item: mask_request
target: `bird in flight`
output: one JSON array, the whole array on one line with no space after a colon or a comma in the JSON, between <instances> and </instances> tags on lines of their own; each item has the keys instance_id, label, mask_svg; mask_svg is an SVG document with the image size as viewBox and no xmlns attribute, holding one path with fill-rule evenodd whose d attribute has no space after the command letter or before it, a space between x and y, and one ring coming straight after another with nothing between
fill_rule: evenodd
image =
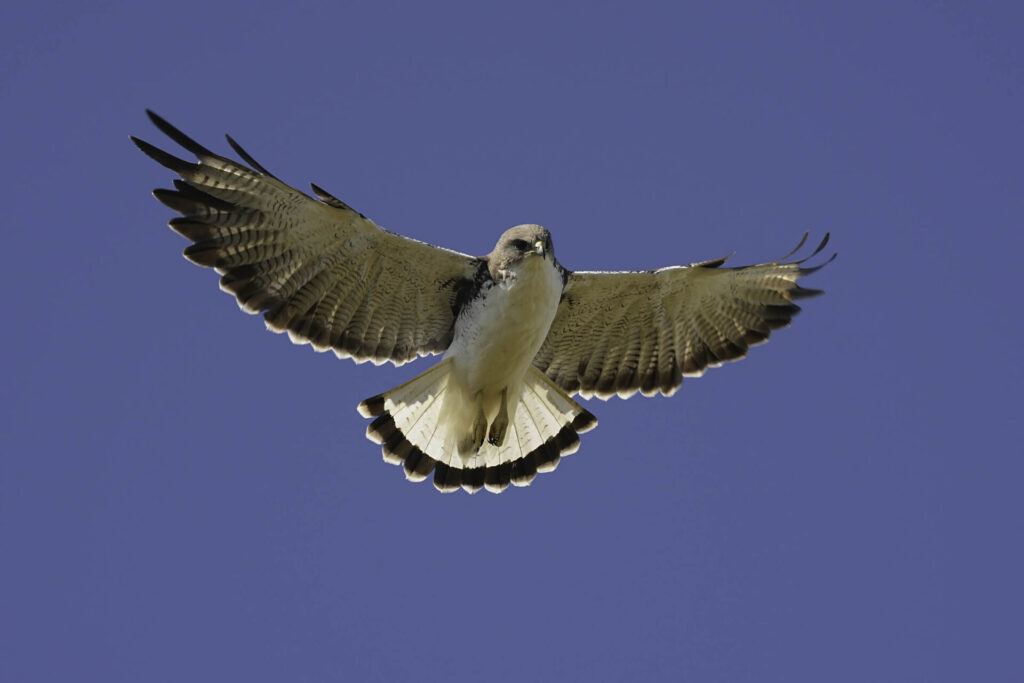
<instances>
[{"instance_id":1,"label":"bird in flight","mask_svg":"<svg viewBox=\"0 0 1024 683\"><path fill-rule=\"evenodd\" d=\"M728 257L650 271L569 271L556 260L550 231L536 224L519 225L504 232L489 255L475 257L388 232L315 184L312 197L278 180L229 136L227 140L244 164L211 152L151 111L146 112L156 127L197 159L188 162L133 136L132 141L149 157L177 174L173 189L156 189L154 197L181 215L170 220L170 227L192 242L183 252L191 262L217 270L221 285L248 314L262 313L270 331L287 332L292 341L360 362L403 364L424 355L444 354L440 362L409 381L359 403L359 412L371 420L366 436L381 445L385 462L403 466L407 479L420 482L431 474L439 491L502 491L510 485L525 486L579 448L581 434L597 426L596 418L572 398L673 394L686 376L699 376L707 368L745 356L749 347L767 340L772 330L786 326L800 309L793 301L823 293L797 285L797 280L827 265L803 266L826 247L828 234L806 259L787 261L806 241L780 260L737 268L722 268Z\"/></svg>"}]
</instances>

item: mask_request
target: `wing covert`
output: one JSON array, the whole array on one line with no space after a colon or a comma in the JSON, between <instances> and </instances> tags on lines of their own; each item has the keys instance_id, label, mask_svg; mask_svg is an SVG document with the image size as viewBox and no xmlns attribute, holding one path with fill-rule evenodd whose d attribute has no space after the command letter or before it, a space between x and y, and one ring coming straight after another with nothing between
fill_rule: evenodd
<instances>
[{"instance_id":1,"label":"wing covert","mask_svg":"<svg viewBox=\"0 0 1024 683\"><path fill-rule=\"evenodd\" d=\"M698 376L708 367L745 356L749 347L767 340L772 330L787 326L800 309L793 301L823 293L797 285L796 280L819 269L836 256L818 266L806 268L801 265L824 249L829 239L828 233L812 255L798 261L784 262L806 242L807 234L787 257L767 263L736 268L722 268L726 258L689 265L634 272L571 272L556 317L533 363L565 391L587 397L631 396L635 393L671 395L681 385L683 376Z\"/></svg>"},{"instance_id":2,"label":"wing covert","mask_svg":"<svg viewBox=\"0 0 1024 683\"><path fill-rule=\"evenodd\" d=\"M220 288L233 294L241 308L250 314L263 313L269 330L288 333L294 343L311 343L317 351L333 350L338 356L363 361L403 363L418 357L444 351L449 345L458 308L473 290L486 267L480 259L407 238L385 230L314 184L319 201L279 181L229 137L228 142L249 167L213 153L153 113L147 112L156 127L198 158L196 163L183 160L133 136L132 141L147 155L179 175L174 190L154 190L156 198L182 215L169 221L172 228L193 242L183 253L190 261L221 273Z\"/></svg>"}]
</instances>

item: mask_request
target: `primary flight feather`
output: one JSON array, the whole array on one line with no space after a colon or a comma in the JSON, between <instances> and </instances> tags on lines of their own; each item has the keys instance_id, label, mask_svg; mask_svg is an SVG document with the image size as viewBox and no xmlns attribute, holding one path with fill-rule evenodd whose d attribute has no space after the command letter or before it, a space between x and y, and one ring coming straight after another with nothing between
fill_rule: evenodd
<instances>
[{"instance_id":1,"label":"primary flight feather","mask_svg":"<svg viewBox=\"0 0 1024 683\"><path fill-rule=\"evenodd\" d=\"M502 491L511 484L523 487L579 447L579 434L596 426L596 419L570 396L672 395L685 377L745 355L749 346L765 341L772 330L788 325L799 309L794 300L822 293L797 285L797 279L821 268L802 265L826 246L828 234L808 258L786 262L803 244L781 260L738 268L722 268L726 258L648 271L622 272L568 271L555 258L550 232L538 225L519 225L504 232L489 255L474 257L388 232L314 184L315 199L279 181L228 136L228 142L248 166L213 153L149 111L153 124L197 159L188 162L132 136L132 141L148 156L178 174L173 190L155 189L155 197L180 214L169 226L193 242L184 252L188 260L219 272L221 288L233 294L244 311L263 314L269 330L288 333L292 340L360 362L403 364L420 356L444 353L441 362L405 383L359 404L360 413L373 419L366 436L381 444L385 461L403 465L407 478L417 481L431 475L439 491Z\"/></svg>"}]
</instances>

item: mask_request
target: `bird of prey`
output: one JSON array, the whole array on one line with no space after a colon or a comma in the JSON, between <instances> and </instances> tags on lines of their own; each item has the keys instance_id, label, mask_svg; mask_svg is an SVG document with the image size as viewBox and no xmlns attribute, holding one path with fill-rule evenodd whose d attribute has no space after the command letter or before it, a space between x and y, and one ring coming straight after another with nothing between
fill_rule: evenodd
<instances>
[{"instance_id":1,"label":"bird of prey","mask_svg":"<svg viewBox=\"0 0 1024 683\"><path fill-rule=\"evenodd\" d=\"M444 353L442 361L409 381L358 404L359 413L371 419L366 436L381 445L385 462L403 465L407 479L419 482L431 474L438 491L504 491L510 484L523 487L579 447L579 435L596 426L596 418L572 398L673 394L684 378L746 355L749 346L766 341L772 330L786 326L800 309L793 301L822 293L799 286L796 280L825 266L804 267L807 258L786 262L806 241L780 260L737 268L723 268L726 258L645 271L597 272L567 270L556 261L550 232L537 224L520 225L503 232L491 254L476 257L424 243L384 230L340 200L313 184L313 198L278 180L229 136L227 141L245 164L211 152L150 111L146 113L159 130L197 158L185 161L133 136L132 141L148 156L177 174L173 189L156 189L154 197L180 214L169 226L192 242L183 252L191 262L217 270L221 288L234 295L243 311L263 314L269 330L288 333L292 341L360 362L402 364L421 356ZM828 234L811 256L820 253L828 241Z\"/></svg>"}]
</instances>

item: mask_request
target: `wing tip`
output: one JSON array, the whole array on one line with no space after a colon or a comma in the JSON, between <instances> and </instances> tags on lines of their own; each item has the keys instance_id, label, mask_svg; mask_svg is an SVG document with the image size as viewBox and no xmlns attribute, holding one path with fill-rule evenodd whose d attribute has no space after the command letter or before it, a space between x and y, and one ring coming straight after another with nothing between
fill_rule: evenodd
<instances>
[{"instance_id":1,"label":"wing tip","mask_svg":"<svg viewBox=\"0 0 1024 683\"><path fill-rule=\"evenodd\" d=\"M810 254L800 259L785 264L790 265L801 266L808 261L821 253L830 242L831 233L827 231L821 241ZM838 252L834 252L830 257L821 264L811 267L799 267L798 272L799 276L804 276L809 275L819 270L836 259ZM772 262L782 264L787 259L795 254L806 242L810 232L805 232L800 242L795 249L781 259Z\"/></svg>"},{"instance_id":2,"label":"wing tip","mask_svg":"<svg viewBox=\"0 0 1024 683\"><path fill-rule=\"evenodd\" d=\"M839 252L834 252L827 260L815 266L809 267L800 267L798 272L801 277L815 273L836 260ZM801 264L815 255L813 254L802 261L796 262ZM819 252L816 251L815 254Z\"/></svg>"},{"instance_id":3,"label":"wing tip","mask_svg":"<svg viewBox=\"0 0 1024 683\"><path fill-rule=\"evenodd\" d=\"M151 122L162 132L182 147L199 157L200 156L217 157L217 155L178 129L152 110L147 108L145 111Z\"/></svg>"},{"instance_id":4,"label":"wing tip","mask_svg":"<svg viewBox=\"0 0 1024 683\"><path fill-rule=\"evenodd\" d=\"M229 145L242 160L249 164L251 168L268 177L277 179L275 175L268 170L258 162L236 141L229 135L225 133L225 137Z\"/></svg>"}]
</instances>

